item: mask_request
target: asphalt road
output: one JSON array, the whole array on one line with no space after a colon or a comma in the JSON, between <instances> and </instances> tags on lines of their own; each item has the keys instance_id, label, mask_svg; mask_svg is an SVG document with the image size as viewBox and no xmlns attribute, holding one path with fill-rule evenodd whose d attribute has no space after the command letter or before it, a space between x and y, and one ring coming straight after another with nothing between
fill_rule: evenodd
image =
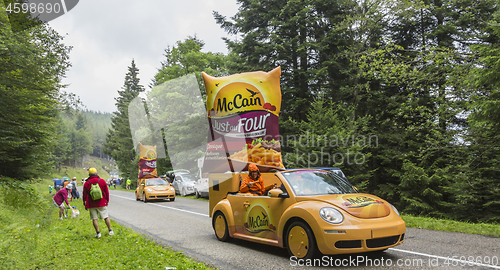
<instances>
[{"instance_id":1,"label":"asphalt road","mask_svg":"<svg viewBox=\"0 0 500 270\"><path fill-rule=\"evenodd\" d=\"M407 228L406 241L401 245L383 252L368 254L359 254L325 257L320 258L315 261L300 261L290 258L284 249L234 239L230 242L220 242L215 237L208 214L208 202L177 197L174 202L165 201L149 203L135 200L134 193L110 189L111 198L108 210L111 218L115 221L134 230L148 235L156 241L170 246L199 261L210 264L219 269L313 269L317 268L360 269L500 269L500 238L474 235Z\"/></svg>"}]
</instances>

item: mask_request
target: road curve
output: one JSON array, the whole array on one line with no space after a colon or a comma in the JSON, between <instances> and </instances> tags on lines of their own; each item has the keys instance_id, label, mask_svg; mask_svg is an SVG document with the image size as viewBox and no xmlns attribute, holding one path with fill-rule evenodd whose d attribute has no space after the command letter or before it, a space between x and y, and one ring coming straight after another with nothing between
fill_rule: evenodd
<instances>
[{"instance_id":1,"label":"road curve","mask_svg":"<svg viewBox=\"0 0 500 270\"><path fill-rule=\"evenodd\" d=\"M234 239L230 242L220 242L215 237L208 214L208 202L177 197L174 202L165 201L148 203L136 201L133 193L110 189L110 197L109 212L111 219L123 225L145 234L157 241L172 247L199 261L210 264L219 269L298 269L302 268L311 269L330 267L360 269L500 269L500 238L459 233L443 232L411 228L407 228L406 241L401 245L383 252L368 254L357 254L326 257L322 257L314 261L300 261L289 257L285 249L278 248Z\"/></svg>"}]
</instances>

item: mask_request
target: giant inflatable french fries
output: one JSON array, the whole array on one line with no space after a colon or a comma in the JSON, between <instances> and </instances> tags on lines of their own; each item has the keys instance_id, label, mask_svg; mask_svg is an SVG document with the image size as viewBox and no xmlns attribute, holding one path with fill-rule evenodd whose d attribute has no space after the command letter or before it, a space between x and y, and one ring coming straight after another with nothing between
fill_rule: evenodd
<instances>
[{"instance_id":1,"label":"giant inflatable french fries","mask_svg":"<svg viewBox=\"0 0 500 270\"><path fill-rule=\"evenodd\" d=\"M247 169L248 164L254 163L263 171L283 168L281 153L281 147L279 139L279 125L278 121L281 104L280 77L281 70L280 66L269 72L261 71L237 74L218 78L213 77L203 72L202 75L204 80L207 96L207 113L210 124L207 149L204 162L204 172L242 171Z\"/></svg>"},{"instance_id":2,"label":"giant inflatable french fries","mask_svg":"<svg viewBox=\"0 0 500 270\"><path fill-rule=\"evenodd\" d=\"M140 146L139 153L139 169L138 178L140 179L146 177L146 176L151 177L156 177L157 175L156 162L157 155L156 150L156 146L143 145L139 142L139 148Z\"/></svg>"}]
</instances>

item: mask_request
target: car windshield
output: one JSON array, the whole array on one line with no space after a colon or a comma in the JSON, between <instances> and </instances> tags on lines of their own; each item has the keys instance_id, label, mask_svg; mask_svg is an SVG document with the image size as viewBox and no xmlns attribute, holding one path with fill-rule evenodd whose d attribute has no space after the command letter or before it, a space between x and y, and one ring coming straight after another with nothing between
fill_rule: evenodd
<instances>
[{"instance_id":1,"label":"car windshield","mask_svg":"<svg viewBox=\"0 0 500 270\"><path fill-rule=\"evenodd\" d=\"M337 174L330 172L315 170L300 170L302 171L283 172L282 174L292 187L293 190L296 195L325 195L332 194L355 193L356 192L351 185L341 179Z\"/></svg>"},{"instance_id":2,"label":"car windshield","mask_svg":"<svg viewBox=\"0 0 500 270\"><path fill-rule=\"evenodd\" d=\"M146 182L146 186L163 185L168 185L170 184L166 181L160 178L154 178L152 179L147 179Z\"/></svg>"},{"instance_id":3,"label":"car windshield","mask_svg":"<svg viewBox=\"0 0 500 270\"><path fill-rule=\"evenodd\" d=\"M195 178L191 175L186 174L182 174L182 179L187 182L191 182L195 181Z\"/></svg>"},{"instance_id":4,"label":"car windshield","mask_svg":"<svg viewBox=\"0 0 500 270\"><path fill-rule=\"evenodd\" d=\"M334 173L342 177L346 178L346 177L343 172L339 169L333 169L329 170L333 173Z\"/></svg>"}]
</instances>

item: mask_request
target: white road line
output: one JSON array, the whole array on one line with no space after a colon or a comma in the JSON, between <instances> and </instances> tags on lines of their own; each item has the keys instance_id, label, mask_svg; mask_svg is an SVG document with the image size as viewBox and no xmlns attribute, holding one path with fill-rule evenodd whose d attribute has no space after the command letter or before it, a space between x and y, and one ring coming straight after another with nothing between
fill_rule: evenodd
<instances>
[{"instance_id":1,"label":"white road line","mask_svg":"<svg viewBox=\"0 0 500 270\"><path fill-rule=\"evenodd\" d=\"M410 254L435 258L452 261L463 264L463 266L470 265L481 266L496 269L500 269L500 266L491 265L462 260L439 256L428 254L417 252L399 249L393 248L389 248L389 250L391 250ZM209 215L199 213L181 209L176 208L157 204L151 203L151 205L153 205L161 207L180 211L184 212L198 215L206 217L209 217ZM112 196L119 197L121 198L135 201L135 199L131 199L126 197L110 194Z\"/></svg>"},{"instance_id":2,"label":"white road line","mask_svg":"<svg viewBox=\"0 0 500 270\"><path fill-rule=\"evenodd\" d=\"M487 267L495 269L500 269L500 266L484 264L475 262L462 260L458 259L454 259L449 257L445 257L433 255L422 253L410 251L399 249L393 248L389 248L389 250L397 251L401 252L406 253L423 256L451 261L457 262L457 267L459 262L461 265L459 266L467 266L467 265L471 266L475 265L476 266L480 266Z\"/></svg>"},{"instance_id":3,"label":"white road line","mask_svg":"<svg viewBox=\"0 0 500 270\"><path fill-rule=\"evenodd\" d=\"M209 217L209 215L204 214L190 211L176 208L162 205L152 203L152 205L153 205L165 208L176 210L184 212L198 215L206 217Z\"/></svg>"},{"instance_id":4,"label":"white road line","mask_svg":"<svg viewBox=\"0 0 500 270\"><path fill-rule=\"evenodd\" d=\"M167 206L162 205L153 203L149 203L149 205L154 205L159 207L168 208L166 209L171 209L183 212L194 214L206 217L209 217L209 215L204 214L191 211L181 209L173 207ZM129 200L135 201L135 199L133 199L125 197L112 194L109 195L113 196Z\"/></svg>"}]
</instances>

